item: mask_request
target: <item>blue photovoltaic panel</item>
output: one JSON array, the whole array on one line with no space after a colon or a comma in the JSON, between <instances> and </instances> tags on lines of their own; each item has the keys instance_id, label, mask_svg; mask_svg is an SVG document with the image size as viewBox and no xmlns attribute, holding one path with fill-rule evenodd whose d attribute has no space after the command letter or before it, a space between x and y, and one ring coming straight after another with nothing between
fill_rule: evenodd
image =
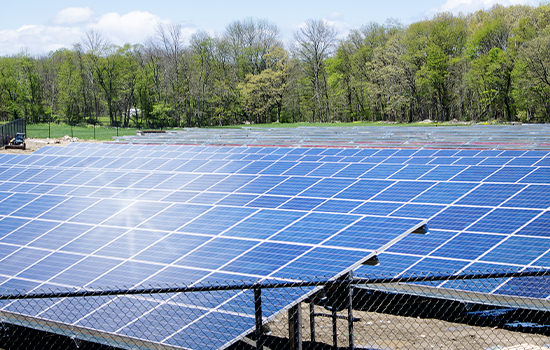
<instances>
[{"instance_id":1,"label":"blue photovoltaic panel","mask_svg":"<svg viewBox=\"0 0 550 350\"><path fill-rule=\"evenodd\" d=\"M400 170L406 166L400 165L396 165L380 164L370 170L361 176L363 178L380 179L384 179L388 178L399 171Z\"/></svg>"},{"instance_id":2,"label":"blue photovoltaic panel","mask_svg":"<svg viewBox=\"0 0 550 350\"><path fill-rule=\"evenodd\" d=\"M550 186L535 185L531 185L520 192L501 205L507 207L534 208L541 209L545 209L550 207Z\"/></svg>"},{"instance_id":3,"label":"blue photovoltaic panel","mask_svg":"<svg viewBox=\"0 0 550 350\"><path fill-rule=\"evenodd\" d=\"M360 216L348 216L342 217L338 215L321 213L313 213L304 217L290 226L284 229L271 238L271 240L289 242L300 243L311 242L309 243L319 244L325 240L336 234L360 218Z\"/></svg>"},{"instance_id":4,"label":"blue photovoltaic panel","mask_svg":"<svg viewBox=\"0 0 550 350\"><path fill-rule=\"evenodd\" d=\"M483 184L457 202L457 204L462 205L494 206L498 206L523 188L523 185L501 184Z\"/></svg>"},{"instance_id":5,"label":"blue photovoltaic panel","mask_svg":"<svg viewBox=\"0 0 550 350\"><path fill-rule=\"evenodd\" d=\"M355 182L354 180L342 179L323 179L305 191L299 194L300 196L307 197L329 198L337 194L342 191Z\"/></svg>"},{"instance_id":6,"label":"blue photovoltaic panel","mask_svg":"<svg viewBox=\"0 0 550 350\"><path fill-rule=\"evenodd\" d=\"M484 182L515 182L521 179L534 170L532 168L524 167L505 167L496 172L492 175L485 179Z\"/></svg>"},{"instance_id":7,"label":"blue photovoltaic panel","mask_svg":"<svg viewBox=\"0 0 550 350\"><path fill-rule=\"evenodd\" d=\"M301 210L308 211L312 210L318 206L325 201L324 199L310 198L301 198L293 198L288 201L281 206L280 209L295 210Z\"/></svg>"},{"instance_id":8,"label":"blue photovoltaic panel","mask_svg":"<svg viewBox=\"0 0 550 350\"><path fill-rule=\"evenodd\" d=\"M237 190L236 192L241 193L262 194L272 189L273 187L286 180L286 177L267 176L263 176L254 179L247 184Z\"/></svg>"},{"instance_id":9,"label":"blue photovoltaic panel","mask_svg":"<svg viewBox=\"0 0 550 350\"><path fill-rule=\"evenodd\" d=\"M518 235L536 236L543 237L550 237L550 212L546 211L541 215L524 227L517 232Z\"/></svg>"},{"instance_id":10,"label":"blue photovoltaic panel","mask_svg":"<svg viewBox=\"0 0 550 350\"><path fill-rule=\"evenodd\" d=\"M352 248L369 249L376 249L390 243L393 240L398 238L400 234L406 227L410 227L410 225L414 220L388 218L369 218L362 219L345 229L336 236L328 240L324 245Z\"/></svg>"},{"instance_id":11,"label":"blue photovoltaic panel","mask_svg":"<svg viewBox=\"0 0 550 350\"><path fill-rule=\"evenodd\" d=\"M396 183L392 181L370 180L359 180L352 185L341 192L334 198L346 199L367 200L371 198L390 186Z\"/></svg>"},{"instance_id":12,"label":"blue photovoltaic panel","mask_svg":"<svg viewBox=\"0 0 550 350\"><path fill-rule=\"evenodd\" d=\"M528 265L536 259L550 249L550 241L546 239L535 237L510 237L495 248L486 254L483 258L484 261L493 261L499 263L508 263L516 265Z\"/></svg>"},{"instance_id":13,"label":"blue photovoltaic panel","mask_svg":"<svg viewBox=\"0 0 550 350\"><path fill-rule=\"evenodd\" d=\"M550 168L538 168L531 173L520 180L518 181L521 183L533 183L550 184ZM550 162L549 164L546 166L550 166Z\"/></svg>"},{"instance_id":14,"label":"blue photovoltaic panel","mask_svg":"<svg viewBox=\"0 0 550 350\"><path fill-rule=\"evenodd\" d=\"M330 177L339 172L347 166L347 164L346 164L324 163L323 164L314 170L307 174L310 176L325 177Z\"/></svg>"},{"instance_id":15,"label":"blue photovoltaic panel","mask_svg":"<svg viewBox=\"0 0 550 350\"><path fill-rule=\"evenodd\" d=\"M372 202L365 202L352 212L356 214L373 215L387 215L387 213L390 213L402 206L402 204L398 203L373 202Z\"/></svg>"},{"instance_id":16,"label":"blue photovoltaic panel","mask_svg":"<svg viewBox=\"0 0 550 350\"><path fill-rule=\"evenodd\" d=\"M408 182L404 181L395 184L378 195L372 198L373 200L382 201L386 201L407 202L425 191L429 188L435 184L431 182Z\"/></svg>"},{"instance_id":17,"label":"blue photovoltaic panel","mask_svg":"<svg viewBox=\"0 0 550 350\"><path fill-rule=\"evenodd\" d=\"M435 215L442 210L446 208L445 206L435 205L411 204L407 204L392 213L391 212L391 216L406 217L419 218L423 218L428 219Z\"/></svg>"},{"instance_id":18,"label":"blue photovoltaic panel","mask_svg":"<svg viewBox=\"0 0 550 350\"><path fill-rule=\"evenodd\" d=\"M443 231L431 230L430 234L422 236L409 235L386 250L389 253L398 253L419 256L419 257L428 255L439 247L443 245L458 233L454 231Z\"/></svg>"},{"instance_id":19,"label":"blue photovoltaic panel","mask_svg":"<svg viewBox=\"0 0 550 350\"><path fill-rule=\"evenodd\" d=\"M410 159L406 161L406 164L414 164L421 165L426 164L432 161L433 159L434 158L426 157L411 157Z\"/></svg>"},{"instance_id":20,"label":"blue photovoltaic panel","mask_svg":"<svg viewBox=\"0 0 550 350\"><path fill-rule=\"evenodd\" d=\"M352 164L335 174L334 177L353 178L357 178L359 177L372 168L375 165L369 164Z\"/></svg>"},{"instance_id":21,"label":"blue photovoltaic panel","mask_svg":"<svg viewBox=\"0 0 550 350\"><path fill-rule=\"evenodd\" d=\"M500 169L500 168L496 167L482 166L477 166L475 167L470 167L464 170L460 173L452 178L452 181L475 181L477 182L482 181Z\"/></svg>"},{"instance_id":22,"label":"blue photovoltaic panel","mask_svg":"<svg viewBox=\"0 0 550 350\"><path fill-rule=\"evenodd\" d=\"M357 207L361 204L359 201L355 201L333 200L328 200L314 209L314 211L336 212L337 213L348 213L353 211Z\"/></svg>"},{"instance_id":23,"label":"blue photovoltaic panel","mask_svg":"<svg viewBox=\"0 0 550 350\"><path fill-rule=\"evenodd\" d=\"M74 144L69 147L43 148L33 155L0 156L0 238L0 287L13 289L101 287L153 283L212 283L224 278L242 280L309 277L316 275L338 275L354 267L375 251L380 251L381 266L359 268L359 274L449 272L478 267L549 267L550 215L548 153L531 151L425 150L308 148L203 147L106 144ZM213 338L217 346L225 346L254 327L253 307L235 323L233 331L222 335L203 330L206 338L191 340L186 336L192 327L212 326L238 311L236 302L251 303L249 292L234 291L209 302L209 309L179 319L194 325L174 327L174 331L161 336L153 331L160 313L156 301L145 306L139 322L124 320L119 328L98 324L94 309L75 310L74 315L60 313L62 306L36 302L27 313L63 322L72 322L140 339L193 348L211 347ZM116 316L136 300L123 298L105 307ZM300 297L281 297L280 306L266 306L266 318ZM428 219L429 235L414 235L398 240ZM456 283L449 287L475 291L475 282ZM506 289L496 284L482 292L506 294ZM179 315L186 306L163 305ZM3 303L5 310L16 310L17 302ZM194 296L180 296L193 305Z\"/></svg>"},{"instance_id":24,"label":"blue photovoltaic panel","mask_svg":"<svg viewBox=\"0 0 550 350\"><path fill-rule=\"evenodd\" d=\"M487 232L494 233L511 234L527 223L536 216L540 214L540 211L511 209L502 209L498 208L493 211L473 225L468 228L468 231Z\"/></svg>"},{"instance_id":25,"label":"blue photovoltaic panel","mask_svg":"<svg viewBox=\"0 0 550 350\"><path fill-rule=\"evenodd\" d=\"M429 227L434 229L457 230L462 230L469 226L488 213L491 209L487 208L473 207L457 206L455 207L450 207L440 213L429 221Z\"/></svg>"},{"instance_id":26,"label":"blue photovoltaic panel","mask_svg":"<svg viewBox=\"0 0 550 350\"><path fill-rule=\"evenodd\" d=\"M307 189L312 186L320 180L314 178L296 177L292 177L286 181L274 187L266 193L272 195L279 195L294 196Z\"/></svg>"},{"instance_id":27,"label":"blue photovoltaic panel","mask_svg":"<svg viewBox=\"0 0 550 350\"><path fill-rule=\"evenodd\" d=\"M430 256L474 260L493 247L505 238L505 236L468 233L461 233L454 237L440 248L435 250ZM475 245L471 244L476 241Z\"/></svg>"},{"instance_id":28,"label":"blue photovoltaic panel","mask_svg":"<svg viewBox=\"0 0 550 350\"><path fill-rule=\"evenodd\" d=\"M261 210L233 227L222 234L224 236L247 238L254 238L262 240L266 239L298 220L306 214L303 213L289 211Z\"/></svg>"},{"instance_id":29,"label":"blue photovoltaic panel","mask_svg":"<svg viewBox=\"0 0 550 350\"><path fill-rule=\"evenodd\" d=\"M277 208L290 199L289 197L273 196L260 196L257 198L245 205L246 207L269 208Z\"/></svg>"},{"instance_id":30,"label":"blue photovoltaic panel","mask_svg":"<svg viewBox=\"0 0 550 350\"><path fill-rule=\"evenodd\" d=\"M463 183L441 182L429 189L413 200L413 202L431 203L446 204L450 204L454 202L469 192L477 186L477 184L467 183Z\"/></svg>"},{"instance_id":31,"label":"blue photovoltaic panel","mask_svg":"<svg viewBox=\"0 0 550 350\"><path fill-rule=\"evenodd\" d=\"M0 232L3 236L0 241L1 243L12 244L23 246L28 244L59 225L59 223L39 220L34 220L29 222L25 220L9 218L5 218L0 221L0 226L2 226Z\"/></svg>"},{"instance_id":32,"label":"blue photovoltaic panel","mask_svg":"<svg viewBox=\"0 0 550 350\"><path fill-rule=\"evenodd\" d=\"M434 168L433 166L415 165L410 165L396 173L390 177L390 179L407 180L415 180L421 177L430 171Z\"/></svg>"}]
</instances>

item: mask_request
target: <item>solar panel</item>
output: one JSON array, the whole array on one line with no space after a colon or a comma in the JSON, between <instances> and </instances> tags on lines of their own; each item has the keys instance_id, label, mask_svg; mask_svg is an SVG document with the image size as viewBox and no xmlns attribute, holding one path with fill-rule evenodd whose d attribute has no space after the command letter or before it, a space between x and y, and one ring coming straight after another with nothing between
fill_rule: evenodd
<instances>
[{"instance_id":1,"label":"solar panel","mask_svg":"<svg viewBox=\"0 0 550 350\"><path fill-rule=\"evenodd\" d=\"M339 276L386 249L426 222L425 218L414 214L418 206L403 211L404 215L388 215L397 208L368 213L358 209L366 200L386 188L399 184L394 181L358 179L371 165L342 161L361 150L322 149L323 160L315 164L297 161L307 149L266 148L260 149L215 147L128 146L95 144L77 145L65 148L51 147L29 156L1 157L2 181L0 195L0 288L4 290L24 290L102 287L107 288L131 287L143 284L180 284L215 283L222 279L245 280L293 280L314 275ZM84 302L72 313L60 312L67 302L26 301L26 307L16 301L2 303L3 311L15 311L67 324L133 337L146 344L196 348L223 347L248 333L254 325L254 310L236 310L237 302L251 297L247 290L226 295L219 293L207 305L191 296L181 295L168 301L151 297L114 297L92 307ZM188 335L196 327L219 323L230 317L233 326L223 334L214 334L216 327L201 328L206 337L191 344ZM177 319L171 333L154 334L156 315L167 309ZM297 294L283 297L278 307L266 305L263 315L268 318L307 295ZM139 298L140 310L134 318L119 317L136 302ZM99 321L95 307L117 318L116 323ZM409 189L403 196L409 197L434 183L426 182ZM243 161L233 155L253 155L255 160ZM185 160L166 168L162 166L180 160ZM30 157L38 160L19 164ZM349 172L338 173L351 165Z\"/></svg>"},{"instance_id":2,"label":"solar panel","mask_svg":"<svg viewBox=\"0 0 550 350\"><path fill-rule=\"evenodd\" d=\"M34 288L40 286L73 287L149 283L194 283L214 280L223 276L238 279L294 279L306 276L337 275L357 266L362 259L376 251L387 250L379 255L381 263L378 267L359 267L358 274L450 272L474 269L550 267L550 158L546 151L406 150L317 148L152 146L108 144L74 144L70 147L44 147L36 155L0 158L0 237L0 265L10 272L1 275L5 280L0 288ZM184 336L196 326L182 326L173 332L179 336L159 338L142 330L147 319L137 319L117 332L156 342L184 346ZM254 320L250 313L235 329L221 346L249 330ZM429 235L402 237L404 233L428 219ZM36 271L49 268L56 259L66 268L44 278L36 278ZM450 283L441 287L475 291L476 283L471 281ZM506 294L513 281L506 281L482 292ZM206 323L221 320L228 315L215 311L199 315ZM174 306L160 303L150 315ZM33 235L22 235L24 227L32 227ZM181 301L181 308L190 307L192 301ZM527 289L524 295L515 291L516 295L533 297ZM30 157L41 158L34 162L23 162ZM43 315L55 314L46 307ZM122 168L132 160L135 166Z\"/></svg>"}]
</instances>

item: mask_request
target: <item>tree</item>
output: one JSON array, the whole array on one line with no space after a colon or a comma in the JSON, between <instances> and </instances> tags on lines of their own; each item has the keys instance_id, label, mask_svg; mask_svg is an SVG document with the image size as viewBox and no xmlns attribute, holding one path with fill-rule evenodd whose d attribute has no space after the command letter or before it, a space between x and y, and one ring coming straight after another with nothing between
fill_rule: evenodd
<instances>
[{"instance_id":1,"label":"tree","mask_svg":"<svg viewBox=\"0 0 550 350\"><path fill-rule=\"evenodd\" d=\"M16 67L17 58L13 57L4 57L0 59L0 115L4 120L13 119L17 119L24 116L24 112L20 109L21 93L17 78Z\"/></svg>"},{"instance_id":2,"label":"tree","mask_svg":"<svg viewBox=\"0 0 550 350\"><path fill-rule=\"evenodd\" d=\"M81 116L82 96L81 92L83 83L82 76L79 71L76 63L77 55L75 52L68 50L63 50L58 53L62 58L62 62L57 77L57 83L59 91L59 101L61 110L65 116L67 122L71 124L76 120L78 120Z\"/></svg>"},{"instance_id":3,"label":"tree","mask_svg":"<svg viewBox=\"0 0 550 350\"><path fill-rule=\"evenodd\" d=\"M550 26L548 29L539 36L526 43L520 52L519 84L524 89L521 89L523 100L527 101L535 99L537 103L529 105L524 103L523 108L527 113L532 114L536 109L537 105L541 107L547 119L550 115L550 58L548 53L550 52ZM523 121L530 121L527 114Z\"/></svg>"},{"instance_id":4,"label":"tree","mask_svg":"<svg viewBox=\"0 0 550 350\"><path fill-rule=\"evenodd\" d=\"M292 68L288 53L282 48L275 48L265 56L267 68L257 75L248 74L245 79L244 83L240 85L241 90L246 100L249 111L253 114L266 116L265 120L267 121L271 108L275 105L277 110L276 117L276 122L280 124L284 96L287 90L291 74Z\"/></svg>"},{"instance_id":5,"label":"tree","mask_svg":"<svg viewBox=\"0 0 550 350\"><path fill-rule=\"evenodd\" d=\"M193 83L194 88L192 92L194 96L195 103L195 116L198 128L203 126L204 118L207 114L206 110L208 106L207 93L210 93L210 87L215 46L214 40L207 32L198 32L193 35L191 39L191 47L193 54L194 67L197 69Z\"/></svg>"},{"instance_id":6,"label":"tree","mask_svg":"<svg viewBox=\"0 0 550 350\"><path fill-rule=\"evenodd\" d=\"M314 98L316 102L316 112L319 122L323 122L323 114L326 120L330 114L327 86L327 80L325 68L326 59L329 58L336 44L337 32L329 23L324 20L308 20L303 27L294 33L294 48L295 54L302 64L302 68L305 74L308 78L314 91Z\"/></svg>"}]
</instances>

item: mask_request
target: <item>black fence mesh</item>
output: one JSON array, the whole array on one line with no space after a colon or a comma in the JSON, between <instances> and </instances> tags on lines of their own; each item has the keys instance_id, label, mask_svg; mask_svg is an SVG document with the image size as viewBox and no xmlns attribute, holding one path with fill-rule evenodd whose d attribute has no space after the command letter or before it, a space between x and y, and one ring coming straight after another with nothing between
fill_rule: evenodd
<instances>
[{"instance_id":1,"label":"black fence mesh","mask_svg":"<svg viewBox=\"0 0 550 350\"><path fill-rule=\"evenodd\" d=\"M313 349L472 349L529 350L550 348L550 270L531 270L527 271L491 271L460 273L437 273L394 276L354 276L350 274L335 280L328 278L307 278L300 281L230 281L198 284L190 286L146 286L110 289L4 291L0 298L0 349L9 349Z\"/></svg>"},{"instance_id":2,"label":"black fence mesh","mask_svg":"<svg viewBox=\"0 0 550 350\"><path fill-rule=\"evenodd\" d=\"M17 120L10 122L0 126L0 146L4 146L9 144L10 140L14 138L17 133L26 133L26 123L24 119L17 119Z\"/></svg>"}]
</instances>

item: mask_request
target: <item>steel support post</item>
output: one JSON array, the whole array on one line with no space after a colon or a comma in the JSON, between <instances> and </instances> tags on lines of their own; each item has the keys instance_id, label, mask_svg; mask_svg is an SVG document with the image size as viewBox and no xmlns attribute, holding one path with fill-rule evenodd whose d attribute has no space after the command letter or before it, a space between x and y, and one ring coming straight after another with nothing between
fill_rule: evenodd
<instances>
[{"instance_id":1,"label":"steel support post","mask_svg":"<svg viewBox=\"0 0 550 350\"><path fill-rule=\"evenodd\" d=\"M349 342L349 349L352 350L354 349L354 328L353 307L353 285L350 283L348 287L348 320ZM353 272L350 272L350 279L354 278L353 277Z\"/></svg>"},{"instance_id":2,"label":"steel support post","mask_svg":"<svg viewBox=\"0 0 550 350\"><path fill-rule=\"evenodd\" d=\"M255 316L255 322L256 330L255 328L256 342L256 350L263 350L263 343L264 343L262 327L262 309L261 292L261 288L255 288L254 291Z\"/></svg>"},{"instance_id":3,"label":"steel support post","mask_svg":"<svg viewBox=\"0 0 550 350\"><path fill-rule=\"evenodd\" d=\"M290 350L302 350L302 334L301 330L302 326L301 315L301 308L299 303L288 310L288 316L289 338Z\"/></svg>"},{"instance_id":4,"label":"steel support post","mask_svg":"<svg viewBox=\"0 0 550 350\"><path fill-rule=\"evenodd\" d=\"M310 337L311 343L314 343L316 341L315 338L315 305L313 301L314 300L311 300L309 305L310 315L310 332L311 336Z\"/></svg>"},{"instance_id":5,"label":"steel support post","mask_svg":"<svg viewBox=\"0 0 550 350\"><path fill-rule=\"evenodd\" d=\"M333 348L336 350L338 349L338 342L337 323L337 313L336 309L333 304L332 311L332 322L333 342Z\"/></svg>"}]
</instances>

